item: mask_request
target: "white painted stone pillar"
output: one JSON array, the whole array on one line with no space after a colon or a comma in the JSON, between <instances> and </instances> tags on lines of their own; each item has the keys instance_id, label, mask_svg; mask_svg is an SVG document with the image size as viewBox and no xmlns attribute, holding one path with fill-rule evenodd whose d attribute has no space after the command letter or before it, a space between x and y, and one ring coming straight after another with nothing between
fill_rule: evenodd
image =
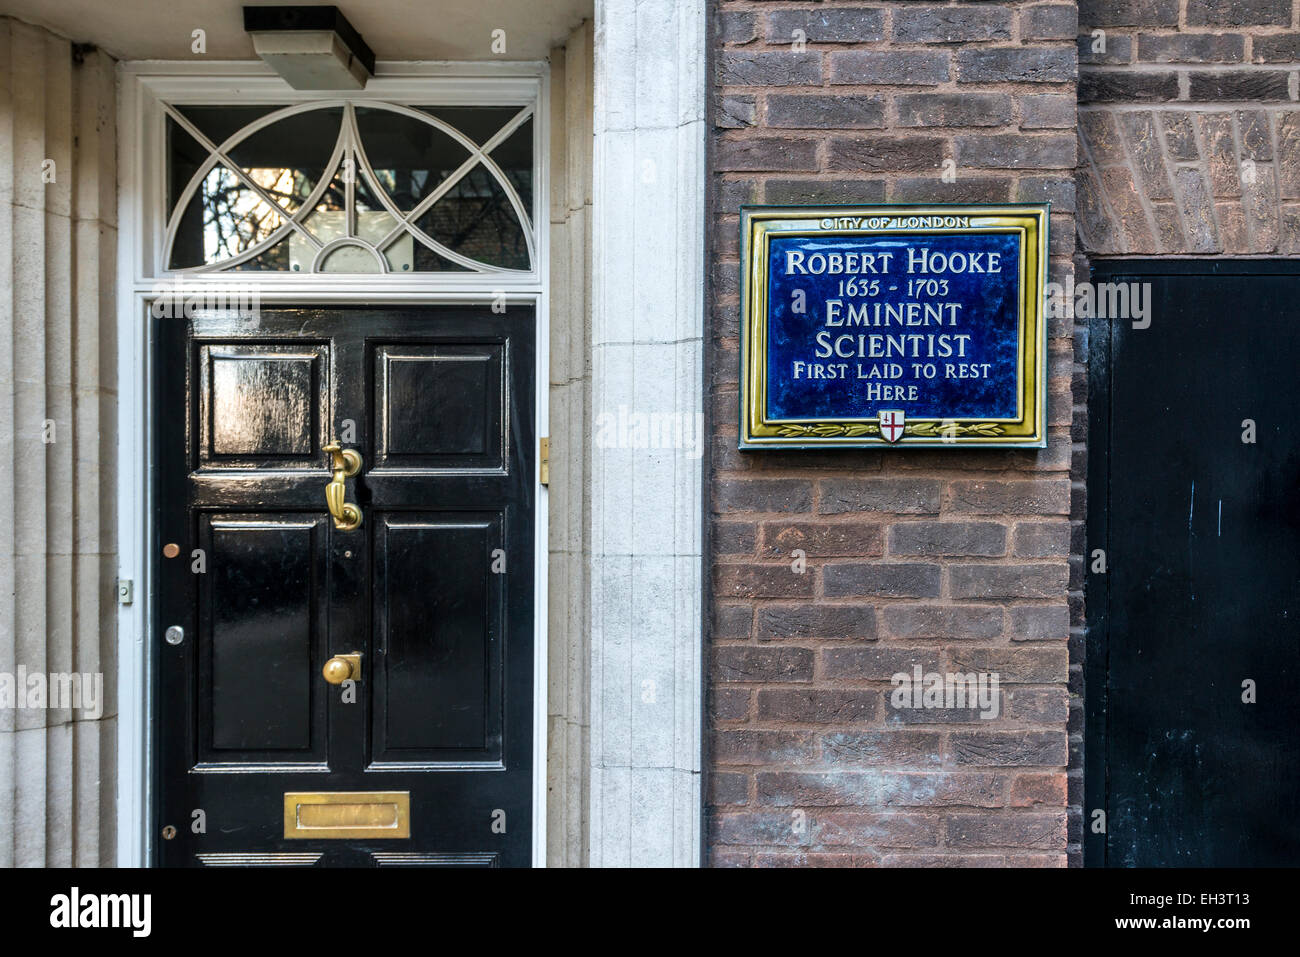
<instances>
[{"instance_id":1,"label":"white painted stone pillar","mask_svg":"<svg viewBox=\"0 0 1300 957\"><path fill-rule=\"evenodd\" d=\"M702 381L705 148L706 13L704 0L597 0L595 30L592 300L591 756L590 863L594 866L697 866L700 861L701 614L703 587L701 548L703 386ZM665 422L684 437L689 448L640 447L639 434L662 446Z\"/></svg>"}]
</instances>

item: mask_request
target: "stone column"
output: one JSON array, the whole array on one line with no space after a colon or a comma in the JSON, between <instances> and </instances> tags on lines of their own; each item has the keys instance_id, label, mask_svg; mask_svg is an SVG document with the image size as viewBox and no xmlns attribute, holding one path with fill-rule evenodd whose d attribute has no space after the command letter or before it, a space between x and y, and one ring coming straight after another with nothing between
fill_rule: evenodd
<instances>
[{"instance_id":1,"label":"stone column","mask_svg":"<svg viewBox=\"0 0 1300 957\"><path fill-rule=\"evenodd\" d=\"M694 866L699 863L701 667L701 425L702 397L705 12L703 0L601 0L596 4L592 341L591 790L591 864L595 866Z\"/></svg>"},{"instance_id":2,"label":"stone column","mask_svg":"<svg viewBox=\"0 0 1300 957\"><path fill-rule=\"evenodd\" d=\"M592 127L592 24L588 20L570 34L564 47L553 49L551 58L550 395L551 478L549 500L547 855L547 866L584 866L588 860L589 793L587 775L589 755L589 630L591 370L590 326Z\"/></svg>"},{"instance_id":3,"label":"stone column","mask_svg":"<svg viewBox=\"0 0 1300 957\"><path fill-rule=\"evenodd\" d=\"M115 83L113 64L107 56L21 22L0 17L0 404L0 649L0 682L24 669L28 676L90 675L79 708L16 707L34 701L31 683L10 687L22 701L0 701L0 866L94 866L115 862L115 514L111 467L116 443L114 284L116 230ZM96 676L102 678L103 700L86 709Z\"/></svg>"}]
</instances>

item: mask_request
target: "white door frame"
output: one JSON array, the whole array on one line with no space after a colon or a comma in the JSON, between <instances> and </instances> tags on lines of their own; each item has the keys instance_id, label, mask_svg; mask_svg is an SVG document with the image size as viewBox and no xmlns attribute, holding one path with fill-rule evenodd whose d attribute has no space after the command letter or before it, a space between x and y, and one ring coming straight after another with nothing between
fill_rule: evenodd
<instances>
[{"instance_id":1,"label":"white door frame","mask_svg":"<svg viewBox=\"0 0 1300 957\"><path fill-rule=\"evenodd\" d=\"M153 503L150 487L152 453L150 301L173 275L159 268L165 222L165 158L159 102L212 104L287 103L323 99L380 100L403 103L476 106L533 104L536 168L532 217L536 255L533 271L525 276L426 273L394 275L211 273L184 278L186 282L257 286L260 301L270 304L305 302L336 305L486 303L504 293L505 301L533 304L536 318L536 435L549 435L549 180L550 172L549 65L543 62L516 63L380 62L366 90L358 94L296 92L258 61L204 62L137 61L120 64L118 94L119 140L117 314L118 431L116 488L119 578L134 581L134 602L117 608L118 673L117 866L147 866L151 858L151 654L155 638L151 635ZM536 485L533 726L533 864L545 864L546 826L548 491Z\"/></svg>"}]
</instances>

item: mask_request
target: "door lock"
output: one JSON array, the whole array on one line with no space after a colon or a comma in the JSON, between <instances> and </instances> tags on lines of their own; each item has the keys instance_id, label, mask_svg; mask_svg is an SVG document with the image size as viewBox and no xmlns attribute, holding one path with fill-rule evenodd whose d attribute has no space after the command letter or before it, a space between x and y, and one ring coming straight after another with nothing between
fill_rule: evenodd
<instances>
[{"instance_id":1,"label":"door lock","mask_svg":"<svg viewBox=\"0 0 1300 957\"><path fill-rule=\"evenodd\" d=\"M361 653L354 653L335 655L326 662L322 670L323 676L328 683L335 685L339 685L348 680L359 681L361 677Z\"/></svg>"},{"instance_id":2,"label":"door lock","mask_svg":"<svg viewBox=\"0 0 1300 957\"><path fill-rule=\"evenodd\" d=\"M362 524L362 515L360 509L354 504L345 502L346 488L345 479L359 473L362 463L362 456L353 449L344 449L336 442L324 445L322 450L332 456L332 478L326 487L326 501L336 529L343 531L355 530Z\"/></svg>"}]
</instances>

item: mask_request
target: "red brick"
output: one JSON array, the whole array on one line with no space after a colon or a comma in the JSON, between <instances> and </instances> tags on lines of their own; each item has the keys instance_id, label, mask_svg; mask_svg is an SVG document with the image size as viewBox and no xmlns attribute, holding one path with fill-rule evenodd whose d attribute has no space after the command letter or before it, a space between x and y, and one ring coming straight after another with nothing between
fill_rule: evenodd
<instances>
[{"instance_id":1,"label":"red brick","mask_svg":"<svg viewBox=\"0 0 1300 957\"><path fill-rule=\"evenodd\" d=\"M750 778L747 774L736 773L715 772L709 776L709 802L713 805L744 805L748 803L748 790Z\"/></svg>"},{"instance_id":2,"label":"red brick","mask_svg":"<svg viewBox=\"0 0 1300 957\"><path fill-rule=\"evenodd\" d=\"M998 815L954 814L944 821L944 843L948 846L969 849L984 847L997 847L1064 850L1066 841L1066 813L1062 810L1053 812L1025 811Z\"/></svg>"},{"instance_id":3,"label":"red brick","mask_svg":"<svg viewBox=\"0 0 1300 957\"><path fill-rule=\"evenodd\" d=\"M820 868L858 868L878 866L879 856L867 852L858 850L851 852L830 853L808 852L762 852L756 855L755 866L759 867Z\"/></svg>"},{"instance_id":4,"label":"red brick","mask_svg":"<svg viewBox=\"0 0 1300 957\"><path fill-rule=\"evenodd\" d=\"M1066 737L1058 731L1045 732L1031 731L965 731L951 733L948 746L951 759L958 765L988 767L1031 766L1065 767L1068 760Z\"/></svg>"},{"instance_id":5,"label":"red brick","mask_svg":"<svg viewBox=\"0 0 1300 957\"><path fill-rule=\"evenodd\" d=\"M775 565L721 564L714 566L714 586L716 594L721 598L786 597L810 597L814 592L814 574L810 568L801 574L794 571L789 565L783 563Z\"/></svg>"},{"instance_id":6,"label":"red brick","mask_svg":"<svg viewBox=\"0 0 1300 957\"><path fill-rule=\"evenodd\" d=\"M829 597L864 596L895 597L937 597L940 592L941 567L935 564L874 562L870 563L836 563L826 565L823 572L825 594Z\"/></svg>"},{"instance_id":7,"label":"red brick","mask_svg":"<svg viewBox=\"0 0 1300 957\"><path fill-rule=\"evenodd\" d=\"M907 522L895 524L890 528L889 549L893 556L941 556L996 557L1006 554L1006 528L1001 524L990 522Z\"/></svg>"},{"instance_id":8,"label":"red brick","mask_svg":"<svg viewBox=\"0 0 1300 957\"><path fill-rule=\"evenodd\" d=\"M747 851L722 848L710 848L709 853L709 866L716 868L747 868L752 866L752 855Z\"/></svg>"},{"instance_id":9,"label":"red brick","mask_svg":"<svg viewBox=\"0 0 1300 957\"><path fill-rule=\"evenodd\" d=\"M878 8L846 8L820 7L815 9L775 10L767 14L767 41L772 44L791 43L797 29L808 43L865 43L879 41L883 35L884 11Z\"/></svg>"},{"instance_id":10,"label":"red brick","mask_svg":"<svg viewBox=\"0 0 1300 957\"><path fill-rule=\"evenodd\" d=\"M1012 565L972 564L953 565L948 571L951 597L956 599L971 598L984 600L1026 598L1063 599L1067 589L1069 567L1064 563L1052 564Z\"/></svg>"},{"instance_id":11,"label":"red brick","mask_svg":"<svg viewBox=\"0 0 1300 957\"><path fill-rule=\"evenodd\" d=\"M760 772L757 776L758 801L765 805L807 807L845 807L860 806L931 807L935 806L1004 807L1009 778L1006 774L971 772L833 771L816 773L800 772Z\"/></svg>"},{"instance_id":12,"label":"red brick","mask_svg":"<svg viewBox=\"0 0 1300 957\"><path fill-rule=\"evenodd\" d=\"M971 43L983 41L1006 40L1010 38L1011 12L1004 6L979 6L973 5L950 7L903 4L895 6L893 36L894 40L901 43Z\"/></svg>"},{"instance_id":13,"label":"red brick","mask_svg":"<svg viewBox=\"0 0 1300 957\"><path fill-rule=\"evenodd\" d=\"M956 645L949 654L953 670L960 672L997 673L1001 684L1016 683L1044 683L1065 681L1068 664L1066 649L1060 645L1043 647L1012 647L976 648Z\"/></svg>"},{"instance_id":14,"label":"red brick","mask_svg":"<svg viewBox=\"0 0 1300 957\"><path fill-rule=\"evenodd\" d=\"M1070 508L1070 483L1067 479L954 481L949 485L948 505L953 511L981 514L997 514L1068 515Z\"/></svg>"},{"instance_id":15,"label":"red brick","mask_svg":"<svg viewBox=\"0 0 1300 957\"><path fill-rule=\"evenodd\" d=\"M974 638L990 638L1001 634L1003 626L1003 609L998 606L974 606L970 605L952 606L901 604L891 604L882 611L888 632L898 638L961 639Z\"/></svg>"},{"instance_id":16,"label":"red brick","mask_svg":"<svg viewBox=\"0 0 1300 957\"><path fill-rule=\"evenodd\" d=\"M782 730L725 729L714 733L712 740L714 758L721 765L736 765L771 764L778 765L804 765L814 758L815 739L812 732Z\"/></svg>"},{"instance_id":17,"label":"red brick","mask_svg":"<svg viewBox=\"0 0 1300 957\"><path fill-rule=\"evenodd\" d=\"M812 171L817 168L816 141L785 136L753 136L726 140L718 144L714 162L717 169L734 171L775 170L787 171L802 170Z\"/></svg>"},{"instance_id":18,"label":"red brick","mask_svg":"<svg viewBox=\"0 0 1300 957\"><path fill-rule=\"evenodd\" d=\"M771 478L747 479L723 479L713 482L713 507L715 512L723 513L738 512L806 512L811 510L812 494L812 483L806 480L783 478Z\"/></svg>"},{"instance_id":19,"label":"red brick","mask_svg":"<svg viewBox=\"0 0 1300 957\"><path fill-rule=\"evenodd\" d=\"M858 604L830 604L819 602L815 604L764 603L757 610L757 638L761 641L783 640L788 638L803 639L873 640L877 637L876 614L874 607Z\"/></svg>"},{"instance_id":20,"label":"red brick","mask_svg":"<svg viewBox=\"0 0 1300 957\"><path fill-rule=\"evenodd\" d=\"M928 815L909 813L886 813L831 811L810 815L812 842L821 847L840 846L882 848L915 847L932 847L938 843L939 821Z\"/></svg>"},{"instance_id":21,"label":"red brick","mask_svg":"<svg viewBox=\"0 0 1300 957\"><path fill-rule=\"evenodd\" d=\"M801 549L809 556L850 556L854 557L877 556L883 553L883 532L880 525L863 523L856 520L852 522L824 523L788 523L766 522L761 525L760 552L766 559L790 556L794 550Z\"/></svg>"},{"instance_id":22,"label":"red brick","mask_svg":"<svg viewBox=\"0 0 1300 957\"><path fill-rule=\"evenodd\" d=\"M748 715L752 694L750 690L743 688L716 687L711 690L710 698L711 708L711 715L715 721L738 721L746 719Z\"/></svg>"},{"instance_id":23,"label":"red brick","mask_svg":"<svg viewBox=\"0 0 1300 957\"><path fill-rule=\"evenodd\" d=\"M934 86L947 81L950 77L948 53L936 51L845 51L830 54L830 83L835 84L877 84Z\"/></svg>"},{"instance_id":24,"label":"red brick","mask_svg":"<svg viewBox=\"0 0 1300 957\"><path fill-rule=\"evenodd\" d=\"M813 52L776 51L772 52L760 52L752 50L727 50L720 55L718 64L719 78L724 85L773 87L799 85L819 85L822 79L821 55Z\"/></svg>"},{"instance_id":25,"label":"red brick","mask_svg":"<svg viewBox=\"0 0 1300 957\"><path fill-rule=\"evenodd\" d=\"M1035 689L1019 687L1012 687L1004 690L1005 714L1019 723L1029 723L1037 725L1059 727L1067 722L1070 708L1070 701L1067 689L1063 687L1056 687L1045 689Z\"/></svg>"},{"instance_id":26,"label":"red brick","mask_svg":"<svg viewBox=\"0 0 1300 957\"><path fill-rule=\"evenodd\" d=\"M939 668L939 654L934 648L902 648L889 645L866 646L836 647L824 649L821 654L821 673L824 678L863 681L889 681L893 674L902 672L911 673L916 664L920 664L924 671L933 671Z\"/></svg>"},{"instance_id":27,"label":"red brick","mask_svg":"<svg viewBox=\"0 0 1300 957\"><path fill-rule=\"evenodd\" d=\"M780 721L784 724L828 724L839 725L869 722L876 718L880 709L878 695L869 691L853 691L799 689L795 690L759 690L757 719L766 722Z\"/></svg>"},{"instance_id":28,"label":"red brick","mask_svg":"<svg viewBox=\"0 0 1300 957\"><path fill-rule=\"evenodd\" d=\"M1013 779L1011 790L1011 806L1016 807L1046 806L1053 807L1063 807L1067 802L1067 779L1065 773L1052 773L1050 774L1020 774Z\"/></svg>"},{"instance_id":29,"label":"red brick","mask_svg":"<svg viewBox=\"0 0 1300 957\"><path fill-rule=\"evenodd\" d=\"M721 845L777 846L797 847L808 843L809 829L806 824L800 829L796 829L795 820L791 813L780 811L758 812L723 812L715 814L710 832L713 843Z\"/></svg>"},{"instance_id":30,"label":"red brick","mask_svg":"<svg viewBox=\"0 0 1300 957\"><path fill-rule=\"evenodd\" d=\"M884 855L881 864L885 867L941 868L1001 868L1007 866L1007 858L1000 854L973 854L953 853L939 854L895 852Z\"/></svg>"},{"instance_id":31,"label":"red brick","mask_svg":"<svg viewBox=\"0 0 1300 957\"><path fill-rule=\"evenodd\" d=\"M822 480L819 484L819 512L823 514L837 514L860 511L904 513L939 513L941 486L938 481L891 478L870 478L866 479L836 479Z\"/></svg>"},{"instance_id":32,"label":"red brick","mask_svg":"<svg viewBox=\"0 0 1300 957\"><path fill-rule=\"evenodd\" d=\"M932 768L942 765L942 735L936 731L894 730L837 732L824 735L821 740L823 757L837 767L860 765L875 768L894 766L904 769Z\"/></svg>"},{"instance_id":33,"label":"red brick","mask_svg":"<svg viewBox=\"0 0 1300 957\"><path fill-rule=\"evenodd\" d=\"M756 647L740 645L725 645L714 648L714 680L744 682L789 681L805 681L812 679L813 663L813 653L810 649L783 647Z\"/></svg>"},{"instance_id":34,"label":"red brick","mask_svg":"<svg viewBox=\"0 0 1300 957\"><path fill-rule=\"evenodd\" d=\"M741 522L716 522L712 530L715 554L731 554L751 556L756 552L758 537L758 527L755 523Z\"/></svg>"}]
</instances>

